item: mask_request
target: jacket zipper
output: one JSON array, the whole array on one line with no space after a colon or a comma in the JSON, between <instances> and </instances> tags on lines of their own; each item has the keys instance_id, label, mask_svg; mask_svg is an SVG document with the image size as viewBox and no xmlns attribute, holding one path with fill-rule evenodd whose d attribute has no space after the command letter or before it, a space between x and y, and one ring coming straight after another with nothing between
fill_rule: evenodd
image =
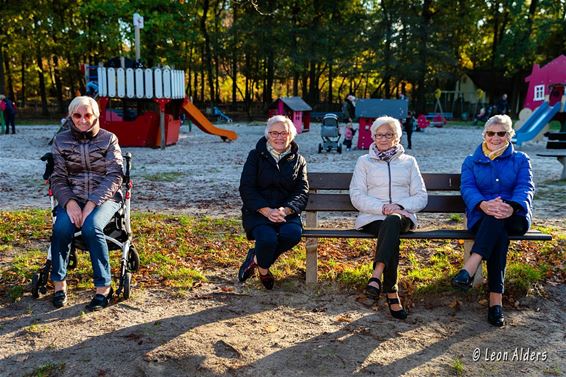
<instances>
[{"instance_id":1,"label":"jacket zipper","mask_svg":"<svg viewBox=\"0 0 566 377\"><path fill-rule=\"evenodd\" d=\"M389 182L389 202L391 205L392 201L392 189L391 178L391 174L390 161L387 161L388 170Z\"/></svg>"}]
</instances>

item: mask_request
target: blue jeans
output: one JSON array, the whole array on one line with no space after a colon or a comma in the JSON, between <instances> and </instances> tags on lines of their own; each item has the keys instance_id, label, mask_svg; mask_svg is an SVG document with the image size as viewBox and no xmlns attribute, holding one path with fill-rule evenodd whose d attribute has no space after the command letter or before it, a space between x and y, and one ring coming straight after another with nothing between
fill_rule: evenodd
<instances>
[{"instance_id":1,"label":"blue jeans","mask_svg":"<svg viewBox=\"0 0 566 377\"><path fill-rule=\"evenodd\" d=\"M89 251L93 269L93 278L95 287L103 287L110 286L111 282L111 277L109 255L108 247L103 230L116 212L122 204L109 200L95 208L84 221L81 230L83 240ZM52 281L56 282L65 280L67 272L66 270L70 247L74 234L78 229L71 221L65 209L57 205L56 210L56 220L53 226L53 232L51 244L51 254L52 268L51 277Z\"/></svg>"},{"instance_id":2,"label":"blue jeans","mask_svg":"<svg viewBox=\"0 0 566 377\"><path fill-rule=\"evenodd\" d=\"M507 255L509 244L509 239L508 235L522 235L526 233L528 229L528 223L525 217L514 215L505 219L497 219L491 216L483 215L481 219L477 222L471 230L475 235L475 240L471 252L481 255L483 260L486 260L488 275L488 282L489 292L500 293L504 293L504 281Z\"/></svg>"},{"instance_id":3,"label":"blue jeans","mask_svg":"<svg viewBox=\"0 0 566 377\"><path fill-rule=\"evenodd\" d=\"M253 229L252 233L255 240L255 252L258 264L262 268L268 269L282 253L290 249L294 246L299 243L301 239L302 229L300 224L290 222L287 223L259 225Z\"/></svg>"}]
</instances>

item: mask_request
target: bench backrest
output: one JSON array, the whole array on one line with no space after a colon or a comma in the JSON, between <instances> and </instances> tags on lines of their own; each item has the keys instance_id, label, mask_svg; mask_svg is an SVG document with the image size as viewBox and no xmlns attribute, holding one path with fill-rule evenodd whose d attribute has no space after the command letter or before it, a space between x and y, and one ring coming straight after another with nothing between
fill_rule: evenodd
<instances>
[{"instance_id":1,"label":"bench backrest","mask_svg":"<svg viewBox=\"0 0 566 377\"><path fill-rule=\"evenodd\" d=\"M325 191L349 190L352 173L327 173L309 172L308 177L310 193L306 211L316 211L337 212L350 211L357 212L357 210L352 204L348 193L325 193ZM465 210L465 205L460 195L460 174L423 173L422 174L428 194L428 205L420 212L439 213L463 213Z\"/></svg>"}]
</instances>

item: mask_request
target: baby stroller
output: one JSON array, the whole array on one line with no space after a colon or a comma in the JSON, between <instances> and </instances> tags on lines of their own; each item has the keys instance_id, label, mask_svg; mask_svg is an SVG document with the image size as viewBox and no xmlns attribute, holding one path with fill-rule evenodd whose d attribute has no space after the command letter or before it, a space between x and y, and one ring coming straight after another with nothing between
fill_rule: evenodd
<instances>
[{"instance_id":1,"label":"baby stroller","mask_svg":"<svg viewBox=\"0 0 566 377\"><path fill-rule=\"evenodd\" d=\"M132 273L138 270L140 262L139 255L132 244L132 234L130 222L130 210L131 190L134 185L130 177L132 153L126 153L124 156L125 163L123 175L123 185L124 197L121 207L116 213L104 229L105 237L108 245L109 251L116 250L122 250L121 259L119 281L119 285L116 294L116 298L122 295L124 299L129 299L131 292L131 281ZM37 298L42 294L47 293L47 285L51 268L51 247L49 247L45 264L32 277L31 289L32 297ZM69 257L67 267L69 270L77 267L77 260L76 249L87 250L81 236L81 232L77 231L70 246ZM40 159L46 163L46 168L43 177L47 182L53 171L54 161L51 153L47 153ZM48 195L50 197L52 220L53 225L56 219L54 212L56 205L56 201L49 186Z\"/></svg>"},{"instance_id":2,"label":"baby stroller","mask_svg":"<svg viewBox=\"0 0 566 377\"><path fill-rule=\"evenodd\" d=\"M339 130L338 118L336 114L328 113L323 118L321 129L321 135L323 142L319 143L318 150L318 154L325 150L329 153L333 148L341 155L342 149L342 145L339 141L341 136Z\"/></svg>"}]
</instances>

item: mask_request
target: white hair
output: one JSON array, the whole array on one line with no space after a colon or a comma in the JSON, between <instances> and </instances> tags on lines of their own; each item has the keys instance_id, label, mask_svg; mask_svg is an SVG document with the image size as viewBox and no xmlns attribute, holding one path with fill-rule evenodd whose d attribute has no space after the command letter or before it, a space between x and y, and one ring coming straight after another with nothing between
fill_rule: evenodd
<instances>
[{"instance_id":1,"label":"white hair","mask_svg":"<svg viewBox=\"0 0 566 377\"><path fill-rule=\"evenodd\" d=\"M489 127L495 124L502 125L504 129L507 133L508 131L509 138L514 136L515 132L512 125L512 121L510 117L507 115L495 115L491 117L486 121L482 135L486 136L485 135L486 130L487 131Z\"/></svg>"},{"instance_id":2,"label":"white hair","mask_svg":"<svg viewBox=\"0 0 566 377\"><path fill-rule=\"evenodd\" d=\"M376 119L373 123L370 130L372 138L374 139L378 129L384 125L389 125L393 132L394 133L396 142L400 141L402 133L400 122L395 118L387 116L383 116Z\"/></svg>"},{"instance_id":3,"label":"white hair","mask_svg":"<svg viewBox=\"0 0 566 377\"><path fill-rule=\"evenodd\" d=\"M70 116L81 106L90 106L92 110L93 114L96 118L99 118L100 114L98 103L92 97L86 96L78 96L73 99L69 105L68 110L68 115Z\"/></svg>"},{"instance_id":4,"label":"white hair","mask_svg":"<svg viewBox=\"0 0 566 377\"><path fill-rule=\"evenodd\" d=\"M267 120L267 125L264 132L265 138L269 139L268 135L270 130L271 130L272 126L278 123L282 123L286 126L286 131L289 132L290 137L290 141L294 140L297 134L296 129L294 125L290 119L286 116L282 115L275 115Z\"/></svg>"}]
</instances>

